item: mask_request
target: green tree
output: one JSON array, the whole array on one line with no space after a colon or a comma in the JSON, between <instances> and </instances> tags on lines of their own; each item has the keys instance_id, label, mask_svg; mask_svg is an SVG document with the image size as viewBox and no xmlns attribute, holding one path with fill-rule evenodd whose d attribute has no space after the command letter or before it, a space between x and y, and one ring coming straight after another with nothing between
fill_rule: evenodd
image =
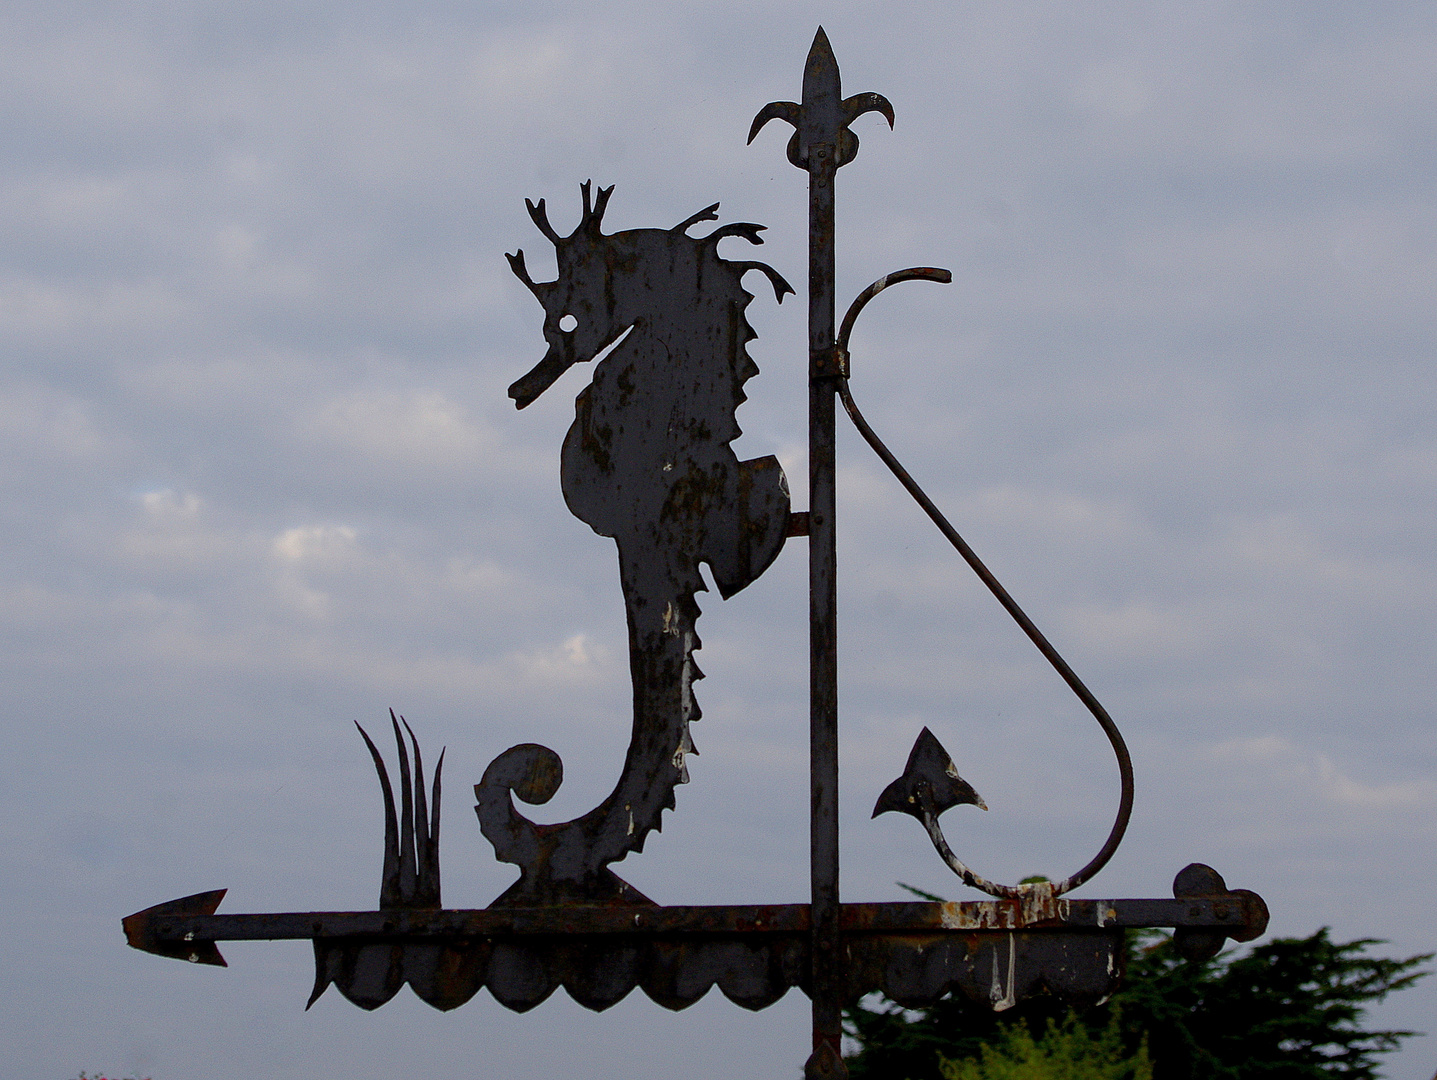
<instances>
[{"instance_id":1,"label":"green tree","mask_svg":"<svg viewBox=\"0 0 1437 1080\"><path fill-rule=\"evenodd\" d=\"M1061 1025L1050 1020L1041 1038L1036 1039L1022 1023L1005 1026L997 1042L982 1045L980 1059L952 1060L940 1057L940 1071L945 1080L1154 1080L1146 1044L1140 1045L1136 1053L1130 1055L1124 1045L1117 1014L1113 1015L1107 1027L1096 1037L1074 1015L1070 1014Z\"/></svg>"},{"instance_id":2,"label":"green tree","mask_svg":"<svg viewBox=\"0 0 1437 1080\"><path fill-rule=\"evenodd\" d=\"M1146 1039L1155 1080L1377 1080L1378 1056L1395 1049L1415 1031L1369 1030L1363 1024L1367 1005L1409 986L1429 972L1418 970L1433 954L1394 959L1366 955L1375 938L1335 943L1325 928L1306 938L1273 939L1242 954L1230 952L1203 963L1182 961L1166 936L1144 931L1130 935L1127 979L1110 1001L1081 1015L1090 1033L1102 1033L1116 1016L1126 1053L1133 1056ZM848 1031L859 1047L848 1063L853 1080L944 1080L939 1059L981 1061L984 1045L1001 1045L1004 1026L1018 1021L1036 1042L1051 1024L1063 1024L1068 1010L1052 997L1040 996L999 1015L965 1000L946 999L923 1011L906 1011L889 1003L848 1012Z\"/></svg>"}]
</instances>

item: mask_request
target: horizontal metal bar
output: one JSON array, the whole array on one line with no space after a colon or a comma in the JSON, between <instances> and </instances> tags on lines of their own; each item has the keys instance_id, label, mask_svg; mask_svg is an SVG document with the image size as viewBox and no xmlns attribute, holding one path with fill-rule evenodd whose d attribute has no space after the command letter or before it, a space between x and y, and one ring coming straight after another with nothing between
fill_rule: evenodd
<instances>
[{"instance_id":1,"label":"horizontal metal bar","mask_svg":"<svg viewBox=\"0 0 1437 1080\"><path fill-rule=\"evenodd\" d=\"M715 906L596 907L574 906L539 908L410 910L244 914L198 914L184 901L175 901L131 915L123 921L130 944L141 949L225 940L331 939L352 938L400 940L588 935L673 936L796 934L810 931L808 904ZM1092 900L1035 897L1028 901L1008 900L842 904L839 927L844 935L1000 932L1015 930L1100 930L1143 927L1241 929L1267 918L1265 907L1241 894L1216 897Z\"/></svg>"}]
</instances>

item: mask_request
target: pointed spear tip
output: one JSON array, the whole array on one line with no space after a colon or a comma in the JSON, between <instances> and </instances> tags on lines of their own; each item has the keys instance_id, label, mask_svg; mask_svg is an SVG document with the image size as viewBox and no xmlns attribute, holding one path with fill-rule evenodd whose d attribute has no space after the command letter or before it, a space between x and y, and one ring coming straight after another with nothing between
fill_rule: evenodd
<instances>
[{"instance_id":1,"label":"pointed spear tip","mask_svg":"<svg viewBox=\"0 0 1437 1080\"><path fill-rule=\"evenodd\" d=\"M841 78L838 64L826 35L820 26L806 60L803 81L803 99L805 107L815 101L830 96L841 97Z\"/></svg>"},{"instance_id":2,"label":"pointed spear tip","mask_svg":"<svg viewBox=\"0 0 1437 1080\"><path fill-rule=\"evenodd\" d=\"M822 58L830 64L836 64L836 62L830 42L821 24L817 30L810 49L809 59Z\"/></svg>"}]
</instances>

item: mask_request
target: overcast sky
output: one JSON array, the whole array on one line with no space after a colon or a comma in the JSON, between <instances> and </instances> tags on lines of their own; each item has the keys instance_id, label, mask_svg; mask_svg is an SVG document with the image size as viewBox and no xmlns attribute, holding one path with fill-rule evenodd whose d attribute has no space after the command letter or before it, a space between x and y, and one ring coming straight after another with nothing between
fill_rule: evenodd
<instances>
[{"instance_id":1,"label":"overcast sky","mask_svg":"<svg viewBox=\"0 0 1437 1080\"><path fill-rule=\"evenodd\" d=\"M953 285L906 284L875 301L855 335L853 389L872 421L1116 717L1132 747L1139 789L1130 839L1082 896L1160 896L1194 859L1267 897L1276 934L1385 937L1387 956L1437 948L1434 488L1437 484L1437 7L1420 2L1112 3L528 3L518 15L477 4L246 0L231 3L11 1L0 10L0 624L3 700L0 1077L71 1079L81 1070L179 1080L447 1077L797 1077L808 1043L805 997L750 1015L716 994L676 1015L637 995L596 1016L560 995L520 1017L483 994L449 1015L402 996L370 1015L331 992L304 1013L313 967L306 943L224 945L230 969L186 966L125 948L121 916L200 889L229 887L223 911L359 909L377 902L382 830L377 783L352 721L377 729L395 706L432 754L446 745L445 904L484 907L513 879L478 832L468 791L493 755L521 740L558 749L568 778L542 820L582 814L613 786L629 735L627 658L614 548L567 512L558 487L558 448L589 369L577 368L522 414L504 391L542 355L541 310L502 259L522 245L541 279L553 262L522 201L544 197L561 232L578 220L580 180L615 185L608 228L671 226L702 207L770 226L760 257L803 286L807 178L785 161L780 124L744 147L751 116L770 99L795 98L814 28L826 26L850 92L881 91L896 107L897 129L861 118L862 151L838 182L839 303L881 274L918 263L951 267ZM957 853L990 878L1070 874L1097 849L1112 817L1117 775L1097 728L855 436L839 440L844 898L902 900L896 881L967 899L912 820L867 813L926 723L992 807L944 818ZM700 751L663 831L616 870L664 904L806 900L806 551L795 540L765 577L730 602L703 595ZM805 507L804 302L777 304L753 282L754 358L740 456L779 454ZM1380 1023L1435 1031L1390 1062L1392 1080L1427 1080L1437 1062L1437 978L1377 1011Z\"/></svg>"}]
</instances>

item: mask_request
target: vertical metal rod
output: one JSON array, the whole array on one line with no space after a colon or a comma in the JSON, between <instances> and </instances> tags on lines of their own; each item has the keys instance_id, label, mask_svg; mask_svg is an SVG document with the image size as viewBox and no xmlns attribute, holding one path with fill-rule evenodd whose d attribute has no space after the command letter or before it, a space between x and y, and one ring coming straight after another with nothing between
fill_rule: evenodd
<instances>
[{"instance_id":1,"label":"vertical metal rod","mask_svg":"<svg viewBox=\"0 0 1437 1080\"><path fill-rule=\"evenodd\" d=\"M836 380L833 365L835 334L834 156L831 147L816 147L813 152L824 155L820 162L810 162L809 374L810 594L810 703L812 971L813 1038L815 1052L826 1042L835 1053L840 1049L843 972L839 926L838 723L835 447Z\"/></svg>"},{"instance_id":2,"label":"vertical metal rod","mask_svg":"<svg viewBox=\"0 0 1437 1080\"><path fill-rule=\"evenodd\" d=\"M835 339L835 178L838 169L856 156L858 145L847 124L865 112L879 112L893 124L892 106L880 95L869 93L843 99L839 69L825 33L820 26L805 63L802 102L771 102L758 113L750 130L749 141L772 119L783 119L796 129L786 152L791 163L809 173L809 494L810 598L811 958L809 993L812 1001L813 1051L804 1070L808 1080L841 1080L848 1075L841 1058L842 1010L848 987L839 922L837 595L835 511L835 414L840 375Z\"/></svg>"},{"instance_id":3,"label":"vertical metal rod","mask_svg":"<svg viewBox=\"0 0 1437 1080\"><path fill-rule=\"evenodd\" d=\"M839 70L825 34L820 28L806 61L798 149L809 174L809 358L810 612L810 796L811 986L813 1053L806 1071L812 1079L846 1076L841 1058L842 1008L846 982L839 925L838 712L836 510L835 463L837 369L834 364L836 320L835 289L835 179L839 163L839 139L844 126Z\"/></svg>"}]
</instances>

